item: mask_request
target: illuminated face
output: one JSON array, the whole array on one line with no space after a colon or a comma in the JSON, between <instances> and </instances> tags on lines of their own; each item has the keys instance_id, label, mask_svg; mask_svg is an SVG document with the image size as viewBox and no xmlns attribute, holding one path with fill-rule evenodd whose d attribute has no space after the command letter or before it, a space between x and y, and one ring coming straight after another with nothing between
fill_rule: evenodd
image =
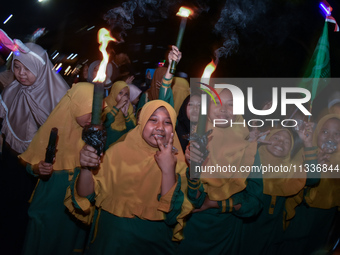
<instances>
[{"instance_id":1,"label":"illuminated face","mask_svg":"<svg viewBox=\"0 0 340 255\"><path fill-rule=\"evenodd\" d=\"M186 112L188 119L192 122L198 122L199 114L200 113L201 99L198 95L192 95L194 96L190 96L190 99L188 103L186 108Z\"/></svg>"},{"instance_id":2,"label":"illuminated face","mask_svg":"<svg viewBox=\"0 0 340 255\"><path fill-rule=\"evenodd\" d=\"M332 141L339 145L340 141L340 120L335 118L333 118L326 121L323 126L320 130L318 134L317 143L318 147L320 148L324 147L322 145L329 141Z\"/></svg>"},{"instance_id":3,"label":"illuminated face","mask_svg":"<svg viewBox=\"0 0 340 255\"><path fill-rule=\"evenodd\" d=\"M221 99L222 103L222 106L216 96L215 100L217 104L216 103L216 106L212 99L209 106L209 111L208 116L211 121L215 119L223 119L228 121L228 123L224 124L216 124L216 128L217 127L225 128L230 126L230 125L231 120L235 122L236 116L233 115L233 98L231 93L228 89L224 89L219 95Z\"/></svg>"},{"instance_id":4,"label":"illuminated face","mask_svg":"<svg viewBox=\"0 0 340 255\"><path fill-rule=\"evenodd\" d=\"M33 85L36 80L36 76L24 65L19 61L18 60L14 60L13 68L15 77L21 84L25 86L29 86Z\"/></svg>"},{"instance_id":5,"label":"illuminated face","mask_svg":"<svg viewBox=\"0 0 340 255\"><path fill-rule=\"evenodd\" d=\"M124 87L118 94L116 97L116 102L119 102L123 96L127 96L129 99L129 89L128 87Z\"/></svg>"},{"instance_id":6,"label":"illuminated face","mask_svg":"<svg viewBox=\"0 0 340 255\"><path fill-rule=\"evenodd\" d=\"M155 139L156 136L163 144L168 144L171 134L173 131L173 127L170 116L168 112L165 107L161 107L154 111L154 112L150 117L145 126L143 130L142 136L145 141L152 147L153 147L157 148L158 146L157 142Z\"/></svg>"},{"instance_id":7,"label":"illuminated face","mask_svg":"<svg viewBox=\"0 0 340 255\"><path fill-rule=\"evenodd\" d=\"M91 123L92 113L88 113L81 116L77 117L76 116L76 121L80 126L84 128L86 125L90 125Z\"/></svg>"},{"instance_id":8,"label":"illuminated face","mask_svg":"<svg viewBox=\"0 0 340 255\"><path fill-rule=\"evenodd\" d=\"M271 142L273 142L271 144L267 145L267 149L273 156L280 157L285 157L288 155L292 145L291 138L291 137L287 131L280 131L271 136L269 140Z\"/></svg>"}]
</instances>

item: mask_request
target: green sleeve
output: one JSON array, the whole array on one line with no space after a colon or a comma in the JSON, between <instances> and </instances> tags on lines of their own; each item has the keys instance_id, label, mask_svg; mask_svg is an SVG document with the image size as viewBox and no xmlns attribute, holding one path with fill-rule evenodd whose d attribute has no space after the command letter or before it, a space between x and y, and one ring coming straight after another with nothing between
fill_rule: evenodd
<instances>
[{"instance_id":1,"label":"green sleeve","mask_svg":"<svg viewBox=\"0 0 340 255\"><path fill-rule=\"evenodd\" d=\"M136 127L135 120L135 117L133 116L127 116L125 117L126 125L126 132L127 132L132 129ZM132 119L133 117L134 119Z\"/></svg>"},{"instance_id":2,"label":"green sleeve","mask_svg":"<svg viewBox=\"0 0 340 255\"><path fill-rule=\"evenodd\" d=\"M138 102L136 109L136 110L135 114L136 112L136 116L138 112L147 102L146 94L148 93L144 92L141 96L139 101Z\"/></svg>"},{"instance_id":3,"label":"green sleeve","mask_svg":"<svg viewBox=\"0 0 340 255\"><path fill-rule=\"evenodd\" d=\"M74 207L81 210L82 208L79 206L77 201L75 197L75 185L77 178L80 173L80 168L78 167L74 169L74 174L72 179L70 183L70 187L71 191L72 201L74 205ZM94 202L95 198L95 192L93 192L93 193L85 197L87 199L91 202L90 203Z\"/></svg>"},{"instance_id":4,"label":"green sleeve","mask_svg":"<svg viewBox=\"0 0 340 255\"><path fill-rule=\"evenodd\" d=\"M26 166L26 170L27 172L35 177L39 177L39 175L34 173L33 170L33 168L31 164L27 163Z\"/></svg>"},{"instance_id":5,"label":"green sleeve","mask_svg":"<svg viewBox=\"0 0 340 255\"><path fill-rule=\"evenodd\" d=\"M162 85L159 91L159 99L164 101L168 103L173 107L174 107L174 102L173 95L171 87L172 77L171 79L167 79L164 77L163 76ZM166 94L165 92L166 89Z\"/></svg>"},{"instance_id":6,"label":"green sleeve","mask_svg":"<svg viewBox=\"0 0 340 255\"><path fill-rule=\"evenodd\" d=\"M195 208L201 208L205 200L206 195L208 195L204 192L204 188L199 179L197 180L191 180L189 176L189 169L188 167L186 173L188 185L187 196L189 200L194 207ZM197 197L198 192L200 193L199 197Z\"/></svg>"},{"instance_id":7,"label":"green sleeve","mask_svg":"<svg viewBox=\"0 0 340 255\"><path fill-rule=\"evenodd\" d=\"M110 112L107 113L106 116L104 123L105 128L107 128L111 127L111 125L115 120L115 116L118 114L119 110L120 109L117 109L114 105Z\"/></svg>"},{"instance_id":8,"label":"green sleeve","mask_svg":"<svg viewBox=\"0 0 340 255\"><path fill-rule=\"evenodd\" d=\"M181 189L181 177L178 173L177 175L177 182L176 187L172 196L170 208L170 211L167 213L165 213L165 223L169 225L173 225L177 223L177 217L181 212L182 206L184 199L184 194Z\"/></svg>"},{"instance_id":9,"label":"green sleeve","mask_svg":"<svg viewBox=\"0 0 340 255\"><path fill-rule=\"evenodd\" d=\"M111 112L107 113L105 122L104 123L106 130L106 134L107 136L104 151L105 151L115 142L122 136L135 127L135 124L131 116L127 116L126 119L126 129L119 131L112 128L111 125L113 123L118 112L118 109L114 107L114 108Z\"/></svg>"}]
</instances>

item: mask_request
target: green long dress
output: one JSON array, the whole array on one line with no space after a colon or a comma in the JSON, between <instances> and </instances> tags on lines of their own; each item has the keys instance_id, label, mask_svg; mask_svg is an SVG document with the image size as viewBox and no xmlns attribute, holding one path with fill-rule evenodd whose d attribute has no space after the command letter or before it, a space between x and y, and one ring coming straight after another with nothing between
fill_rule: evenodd
<instances>
[{"instance_id":1,"label":"green long dress","mask_svg":"<svg viewBox=\"0 0 340 255\"><path fill-rule=\"evenodd\" d=\"M223 201L218 201L219 208L212 208L199 212L191 214L184 228L184 239L180 244L178 254L235 254L239 254L239 248L241 240L242 228L244 218L252 217L258 214L262 206L259 198L262 192L261 185L260 173L251 173L247 179L247 186L244 190L231 196L234 205L241 204L241 208L237 211L230 203L230 199ZM202 184L198 189L199 182L188 181L188 197L196 208L200 208L204 201L206 195ZM201 191L201 196L195 200L197 190ZM223 202L225 206L222 206Z\"/></svg>"},{"instance_id":2,"label":"green long dress","mask_svg":"<svg viewBox=\"0 0 340 255\"><path fill-rule=\"evenodd\" d=\"M21 255L55 255L82 254L85 245L89 230L86 226L81 223L70 214L64 205L64 201L66 190L70 183L69 177L73 175L73 171L61 170L63 171L54 171L50 178L46 181L40 180L32 196L32 200L28 211L29 219L23 251ZM27 163L27 170L33 174L31 165Z\"/></svg>"},{"instance_id":3,"label":"green long dress","mask_svg":"<svg viewBox=\"0 0 340 255\"><path fill-rule=\"evenodd\" d=\"M178 246L177 242L172 241L173 231L173 227L177 221L176 217L180 214L182 204L184 200L184 195L181 189L181 178L178 174L177 184L171 202L171 211L165 214L165 219L162 221L154 221L142 219L137 217L131 218L118 217L106 211L96 207L93 221L91 227L90 236L85 251L85 255L97 255L126 254L143 255L147 254L154 255L165 254L173 255L177 253ZM71 188L72 200L75 208L81 209L74 195L75 191L75 184L81 169L76 168L70 187ZM93 203L95 197L94 193L86 197Z\"/></svg>"},{"instance_id":4,"label":"green long dress","mask_svg":"<svg viewBox=\"0 0 340 255\"><path fill-rule=\"evenodd\" d=\"M286 197L278 196L272 196L265 194L262 191L261 200L263 204L263 209L260 214L253 218L245 220L242 229L242 241L239 254L243 255L250 254L256 255L275 254L279 254L284 234L283 223L285 208ZM261 166L261 160L258 156L255 160L254 165ZM311 164L315 163L315 160L305 160L305 163ZM318 179L314 179L312 182L318 181ZM261 178L262 186L264 181ZM291 252L286 254L292 254Z\"/></svg>"}]
</instances>

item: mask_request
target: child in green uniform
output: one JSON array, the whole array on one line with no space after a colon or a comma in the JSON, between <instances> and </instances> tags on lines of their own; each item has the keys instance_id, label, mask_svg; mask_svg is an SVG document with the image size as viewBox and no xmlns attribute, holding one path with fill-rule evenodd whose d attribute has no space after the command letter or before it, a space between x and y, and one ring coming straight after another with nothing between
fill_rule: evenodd
<instances>
[{"instance_id":1,"label":"child in green uniform","mask_svg":"<svg viewBox=\"0 0 340 255\"><path fill-rule=\"evenodd\" d=\"M93 84L87 83L78 83L70 89L37 132L28 148L20 157L27 165L26 169L33 175L39 178L39 182L32 196L28 213L29 219L24 249L22 254L42 255L51 254L82 254L87 235L87 228L69 214L64 205L64 200L66 191L74 172L74 168L80 165L79 158L79 153L84 144L82 137L82 131L84 126L91 123L91 118L93 94ZM51 129L55 127L58 128L57 149L54 164L44 162L46 150L49 140Z\"/></svg>"},{"instance_id":2,"label":"child in green uniform","mask_svg":"<svg viewBox=\"0 0 340 255\"><path fill-rule=\"evenodd\" d=\"M161 100L153 100L145 105L141 111L138 126L128 133L124 141L115 144L106 151L102 163L92 147L85 145L80 155L81 168L74 177L75 182L71 186L74 206L87 213L93 206L92 202L96 203L97 215L96 220L92 221L93 233L90 239L88 254L176 254L176 243L171 240L181 240L180 230L183 226L183 219L192 209L190 203L184 199L184 195L186 184L185 172L187 167L174 127L176 120L176 114L173 108L167 103ZM99 169L92 171L86 167L95 167L99 165ZM178 152L176 155L174 146Z\"/></svg>"}]
</instances>

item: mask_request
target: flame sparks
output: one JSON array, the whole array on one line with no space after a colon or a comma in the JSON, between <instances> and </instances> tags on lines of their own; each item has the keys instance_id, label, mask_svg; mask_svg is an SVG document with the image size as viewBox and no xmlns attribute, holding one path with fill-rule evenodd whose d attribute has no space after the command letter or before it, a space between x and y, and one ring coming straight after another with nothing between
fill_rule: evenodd
<instances>
[{"instance_id":1,"label":"flame sparks","mask_svg":"<svg viewBox=\"0 0 340 255\"><path fill-rule=\"evenodd\" d=\"M177 16L186 17L186 18L190 16L193 12L191 9L184 7L180 7L180 8L177 14L175 15Z\"/></svg>"},{"instance_id":2,"label":"flame sparks","mask_svg":"<svg viewBox=\"0 0 340 255\"><path fill-rule=\"evenodd\" d=\"M216 65L213 60L205 67L203 74L201 78L201 82L204 83L209 84L209 80L212 74L215 70L216 69Z\"/></svg>"},{"instance_id":3,"label":"flame sparks","mask_svg":"<svg viewBox=\"0 0 340 255\"><path fill-rule=\"evenodd\" d=\"M111 37L110 33L107 29L103 28L101 28L98 32L98 42L100 45L100 47L99 48L102 53L103 57L103 59L100 64L99 69L96 76L93 80L93 82L104 82L106 79L106 68L108 63L109 57L109 56L106 50L107 46L110 41L117 41L115 38Z\"/></svg>"}]
</instances>

